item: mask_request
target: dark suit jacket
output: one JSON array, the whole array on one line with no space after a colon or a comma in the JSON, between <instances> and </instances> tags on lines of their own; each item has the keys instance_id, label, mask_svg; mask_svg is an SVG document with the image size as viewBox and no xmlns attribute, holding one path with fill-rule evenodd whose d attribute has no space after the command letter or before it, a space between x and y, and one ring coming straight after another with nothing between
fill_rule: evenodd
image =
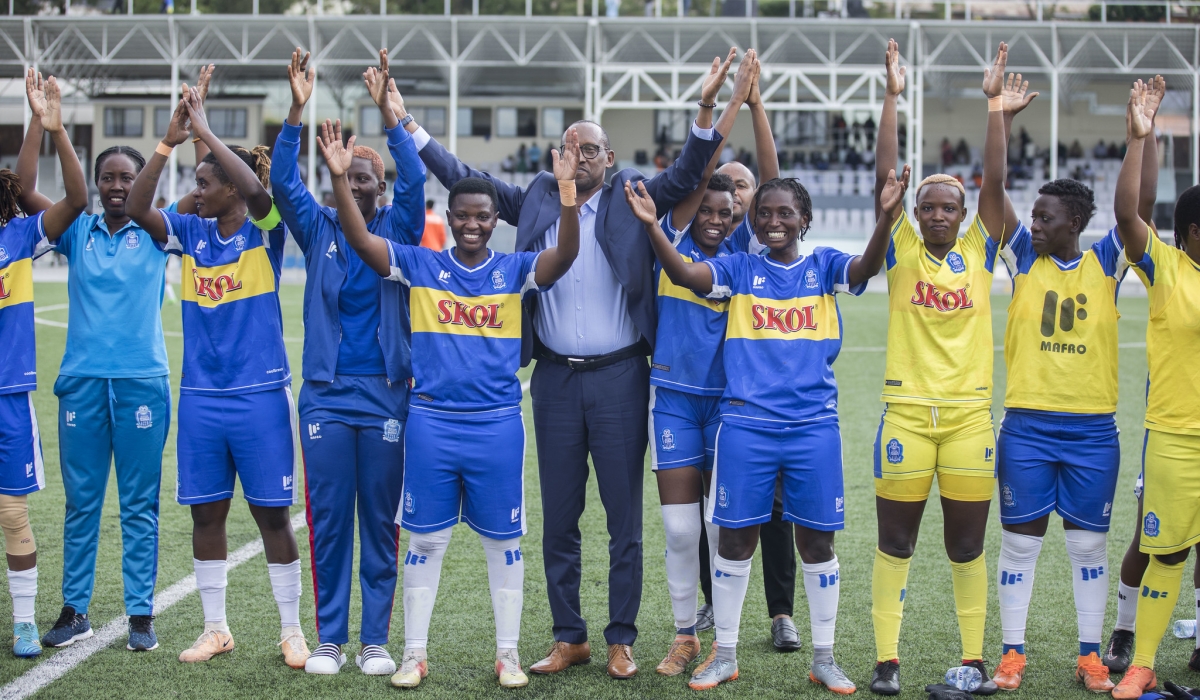
<instances>
[{"instance_id":1,"label":"dark suit jacket","mask_svg":"<svg viewBox=\"0 0 1200 700\"><path fill-rule=\"evenodd\" d=\"M701 139L691 131L678 159L666 170L647 180L639 170L631 168L617 172L599 194L595 238L628 297L628 312L641 335L652 345L655 340L657 319L655 282L653 278L654 254L643 226L624 199L624 182L642 180L655 203L660 218L697 187L708 162L721 145L722 137L714 131L714 140ZM525 190L468 167L432 138L419 153L428 170L448 188L467 176L490 180L497 189L499 218L517 227L516 251L532 251L561 214L557 184L551 172L540 171ZM531 353L532 325L527 317L523 323L523 364L527 363Z\"/></svg>"}]
</instances>

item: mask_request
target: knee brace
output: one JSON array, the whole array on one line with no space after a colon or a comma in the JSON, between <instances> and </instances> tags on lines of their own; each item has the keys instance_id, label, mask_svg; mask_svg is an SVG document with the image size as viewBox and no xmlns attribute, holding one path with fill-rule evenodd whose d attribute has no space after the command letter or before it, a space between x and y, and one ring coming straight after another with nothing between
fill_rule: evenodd
<instances>
[{"instance_id":1,"label":"knee brace","mask_svg":"<svg viewBox=\"0 0 1200 700\"><path fill-rule=\"evenodd\" d=\"M7 555L20 556L32 554L37 550L33 534L29 524L28 508L26 495L16 496L0 495L0 527L3 531L6 544L6 551Z\"/></svg>"}]
</instances>

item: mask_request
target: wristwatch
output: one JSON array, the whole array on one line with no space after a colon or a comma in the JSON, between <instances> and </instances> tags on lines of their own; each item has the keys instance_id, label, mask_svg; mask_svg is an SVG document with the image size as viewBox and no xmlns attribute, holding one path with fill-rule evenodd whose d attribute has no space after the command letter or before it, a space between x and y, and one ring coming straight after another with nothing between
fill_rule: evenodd
<instances>
[{"instance_id":1,"label":"wristwatch","mask_svg":"<svg viewBox=\"0 0 1200 700\"><path fill-rule=\"evenodd\" d=\"M414 116L410 113L409 113L399 122L399 126L405 127L414 120Z\"/></svg>"}]
</instances>

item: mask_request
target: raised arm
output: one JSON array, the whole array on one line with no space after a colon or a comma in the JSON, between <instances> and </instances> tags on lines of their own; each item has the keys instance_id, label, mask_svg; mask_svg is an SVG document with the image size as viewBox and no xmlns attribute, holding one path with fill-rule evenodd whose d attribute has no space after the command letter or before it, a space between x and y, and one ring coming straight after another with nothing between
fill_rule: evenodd
<instances>
[{"instance_id":1,"label":"raised arm","mask_svg":"<svg viewBox=\"0 0 1200 700\"><path fill-rule=\"evenodd\" d=\"M370 94L375 98L375 89L383 89L377 103L384 117L385 129L388 149L396 166L397 177L394 184L392 206L386 213L384 234L403 244L419 245L425 224L425 186L427 179L427 171L419 156L412 136L400 126L396 115L403 111L403 103L393 79L389 78L386 72L376 72L382 84L376 87L364 76ZM381 65L387 67L386 51L381 51Z\"/></svg>"},{"instance_id":2,"label":"raised arm","mask_svg":"<svg viewBox=\"0 0 1200 700\"><path fill-rule=\"evenodd\" d=\"M576 202L575 176L580 160L577 129L573 127L567 130L561 155L556 151L552 151L553 172L558 183L561 208L557 245L544 250L539 254L535 272L535 281L540 288L554 283L570 269L578 253L579 245L579 212Z\"/></svg>"},{"instance_id":3,"label":"raised arm","mask_svg":"<svg viewBox=\"0 0 1200 700\"><path fill-rule=\"evenodd\" d=\"M264 219L271 213L272 199L255 172L240 158L213 134L209 127L205 113L196 88L192 88L189 97L185 102L189 117L194 131L208 146L213 156L246 201L249 216L254 220Z\"/></svg>"},{"instance_id":4,"label":"raised arm","mask_svg":"<svg viewBox=\"0 0 1200 700\"><path fill-rule=\"evenodd\" d=\"M199 94L201 106L206 98L211 82L213 72L215 68L214 64L210 64L201 68L196 85L196 89ZM179 199L176 206L176 212L183 214L196 214L195 198L190 190L189 192ZM195 136L192 140L194 152L195 163L199 164L209 154L210 150L203 140ZM181 87L181 99L187 97L190 90L185 82Z\"/></svg>"},{"instance_id":5,"label":"raised arm","mask_svg":"<svg viewBox=\"0 0 1200 700\"><path fill-rule=\"evenodd\" d=\"M45 101L44 85L41 75L30 68L25 75L26 91L32 114L27 132L19 152L16 168L22 191L18 199L19 204L27 216L32 216L51 207L54 202L37 191L38 168L41 142L44 132L41 122L37 115L38 109L35 104L44 105Z\"/></svg>"},{"instance_id":6,"label":"raised arm","mask_svg":"<svg viewBox=\"0 0 1200 700\"><path fill-rule=\"evenodd\" d=\"M45 131L49 133L59 157L64 182L65 198L51 205L43 214L42 227L47 238L52 242L56 241L77 218L87 205L87 189L86 180L80 163L62 122L61 109L61 94L55 77L51 76L44 83L45 100L39 105L40 109L37 115Z\"/></svg>"},{"instance_id":7,"label":"raised arm","mask_svg":"<svg viewBox=\"0 0 1200 700\"><path fill-rule=\"evenodd\" d=\"M742 105L750 94L751 86L755 84L759 67L755 52L752 48L745 55L736 74L732 97L725 107L715 127L722 139L727 138L732 129ZM677 203L672 210L672 220L677 226L686 225L695 215L703 199L707 184L719 162L720 152L716 151L709 160L702 177L695 190Z\"/></svg>"},{"instance_id":8,"label":"raised arm","mask_svg":"<svg viewBox=\"0 0 1200 700\"><path fill-rule=\"evenodd\" d=\"M890 241L890 235L892 224L901 214L903 207L903 199L909 183L911 172L910 166L905 164L901 177L898 179L894 170L890 171L882 187L878 189L880 201L883 208L883 215L878 217L875 228L862 255L855 258L850 263L848 273L849 285L853 287L875 276L883 267Z\"/></svg>"},{"instance_id":9,"label":"raised arm","mask_svg":"<svg viewBox=\"0 0 1200 700\"><path fill-rule=\"evenodd\" d=\"M1157 138L1154 132L1154 121L1166 91L1165 80L1160 74L1148 83L1148 90L1145 97L1144 112L1151 122L1151 131L1145 140L1143 146L1141 184L1138 207L1139 215L1145 222L1153 227L1153 211L1156 203L1159 172L1157 145Z\"/></svg>"},{"instance_id":10,"label":"raised arm","mask_svg":"<svg viewBox=\"0 0 1200 700\"><path fill-rule=\"evenodd\" d=\"M993 241L1002 242L1006 234L1005 199L1005 186L1007 163L1007 143L1005 123L1005 93L1026 95L1028 83L1022 84L1021 77L1009 75L1007 85L1004 75L1007 59L1007 44L1001 42L992 66L985 71L982 88L987 100L987 117L983 158L983 173L978 205L980 221ZM1036 93L1021 99L1031 100Z\"/></svg>"},{"instance_id":11,"label":"raised arm","mask_svg":"<svg viewBox=\"0 0 1200 700\"><path fill-rule=\"evenodd\" d=\"M779 177L779 167L778 156L768 116L762 101L760 89L761 65L755 57L756 68L752 84L746 100L751 116L757 156L759 182L764 182Z\"/></svg>"},{"instance_id":12,"label":"raised arm","mask_svg":"<svg viewBox=\"0 0 1200 700\"><path fill-rule=\"evenodd\" d=\"M152 207L154 195L163 170L167 163L170 152L188 139L190 131L189 115L185 101L181 99L168 125L167 133L137 176L126 200L126 214L155 241L161 244L168 243L168 229L161 213Z\"/></svg>"},{"instance_id":13,"label":"raised arm","mask_svg":"<svg viewBox=\"0 0 1200 700\"><path fill-rule=\"evenodd\" d=\"M690 263L685 261L674 247L658 223L655 205L648 192L643 181L637 181L637 193L630 182L625 181L625 197L635 215L644 225L656 256L670 280L675 284L691 289L699 294L706 295L712 291L713 282L711 269L704 263Z\"/></svg>"},{"instance_id":14,"label":"raised arm","mask_svg":"<svg viewBox=\"0 0 1200 700\"><path fill-rule=\"evenodd\" d=\"M889 38L885 56L886 85L882 111L877 130L875 167L876 171L875 196L875 210L876 220L880 219L883 209L881 201L882 191L888 180L890 172L894 178L894 171L899 161L897 106L899 95L904 92L906 68L899 65L899 53L897 41Z\"/></svg>"},{"instance_id":15,"label":"raised arm","mask_svg":"<svg viewBox=\"0 0 1200 700\"><path fill-rule=\"evenodd\" d=\"M1141 187L1143 148L1145 139L1153 133L1152 121L1144 111L1147 87L1140 79L1131 90L1126 116L1127 126L1127 149L1117 181L1114 199L1114 210L1117 223L1117 233L1125 250L1126 258L1135 263L1142 259L1148 242L1147 223L1139 216L1138 203Z\"/></svg>"},{"instance_id":16,"label":"raised arm","mask_svg":"<svg viewBox=\"0 0 1200 700\"><path fill-rule=\"evenodd\" d=\"M386 239L370 233L354 199L346 173L352 162L355 137L351 136L349 143L342 145L340 120L334 125L328 119L321 127L318 143L330 172L339 220L346 240L362 260L381 276L390 276L390 253Z\"/></svg>"},{"instance_id":17,"label":"raised arm","mask_svg":"<svg viewBox=\"0 0 1200 700\"><path fill-rule=\"evenodd\" d=\"M285 223L302 250L308 252L320 213L320 206L306 187L300 175L299 160L302 129L302 112L315 86L315 69L308 66L310 55L297 48L293 53L287 70L292 99L288 115L276 140L271 166L270 179L275 202Z\"/></svg>"}]
</instances>

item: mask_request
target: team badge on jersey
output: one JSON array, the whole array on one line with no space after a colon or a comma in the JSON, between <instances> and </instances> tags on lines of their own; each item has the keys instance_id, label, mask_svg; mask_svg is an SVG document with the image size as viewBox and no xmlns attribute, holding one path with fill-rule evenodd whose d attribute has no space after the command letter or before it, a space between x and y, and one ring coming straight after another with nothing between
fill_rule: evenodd
<instances>
[{"instance_id":1,"label":"team badge on jersey","mask_svg":"<svg viewBox=\"0 0 1200 700\"><path fill-rule=\"evenodd\" d=\"M403 506L406 513L410 515L415 514L415 498L410 490L406 489L404 493Z\"/></svg>"},{"instance_id":2,"label":"team badge on jersey","mask_svg":"<svg viewBox=\"0 0 1200 700\"><path fill-rule=\"evenodd\" d=\"M961 255L956 252L950 252L946 258L946 262L954 273L959 274L963 273L965 270L965 263Z\"/></svg>"},{"instance_id":3,"label":"team badge on jersey","mask_svg":"<svg viewBox=\"0 0 1200 700\"><path fill-rule=\"evenodd\" d=\"M1003 506L1007 508L1014 508L1016 505L1013 489L1006 483L1002 485L1000 493Z\"/></svg>"},{"instance_id":4,"label":"team badge on jersey","mask_svg":"<svg viewBox=\"0 0 1200 700\"><path fill-rule=\"evenodd\" d=\"M389 419L384 423L383 440L388 442L395 443L400 441L401 426L398 420L394 419Z\"/></svg>"},{"instance_id":5,"label":"team badge on jersey","mask_svg":"<svg viewBox=\"0 0 1200 700\"><path fill-rule=\"evenodd\" d=\"M505 276L503 270L496 268L491 274L491 283L494 290L502 290L505 288L506 284Z\"/></svg>"},{"instance_id":6,"label":"team badge on jersey","mask_svg":"<svg viewBox=\"0 0 1200 700\"><path fill-rule=\"evenodd\" d=\"M676 447L675 438L671 430L669 428L663 430L661 436L661 446L664 451L674 451Z\"/></svg>"},{"instance_id":7,"label":"team badge on jersey","mask_svg":"<svg viewBox=\"0 0 1200 700\"><path fill-rule=\"evenodd\" d=\"M9 257L8 253L4 246L0 245L0 265L8 261Z\"/></svg>"},{"instance_id":8,"label":"team badge on jersey","mask_svg":"<svg viewBox=\"0 0 1200 700\"><path fill-rule=\"evenodd\" d=\"M135 417L136 423L136 428L141 429L148 429L153 426L151 409L146 405L140 405L136 411Z\"/></svg>"},{"instance_id":9,"label":"team badge on jersey","mask_svg":"<svg viewBox=\"0 0 1200 700\"><path fill-rule=\"evenodd\" d=\"M892 438L886 446L887 459L890 464L898 464L903 462L903 446L897 439Z\"/></svg>"},{"instance_id":10,"label":"team badge on jersey","mask_svg":"<svg viewBox=\"0 0 1200 700\"><path fill-rule=\"evenodd\" d=\"M805 278L805 287L809 289L814 289L818 287L818 279L815 271L811 269L806 271Z\"/></svg>"},{"instance_id":11,"label":"team badge on jersey","mask_svg":"<svg viewBox=\"0 0 1200 700\"><path fill-rule=\"evenodd\" d=\"M244 236L239 233L233 240L234 245L235 249L239 251L243 251L246 244L246 240Z\"/></svg>"},{"instance_id":12,"label":"team badge on jersey","mask_svg":"<svg viewBox=\"0 0 1200 700\"><path fill-rule=\"evenodd\" d=\"M1160 522L1155 513L1152 511L1146 514L1144 518L1143 529L1146 536L1151 537L1158 537L1160 530Z\"/></svg>"},{"instance_id":13,"label":"team badge on jersey","mask_svg":"<svg viewBox=\"0 0 1200 700\"><path fill-rule=\"evenodd\" d=\"M126 249L136 249L140 247L140 238L136 230L130 230L125 236L125 245Z\"/></svg>"},{"instance_id":14,"label":"team badge on jersey","mask_svg":"<svg viewBox=\"0 0 1200 700\"><path fill-rule=\"evenodd\" d=\"M728 508L729 504L729 498L728 491L723 483L718 485L717 494L717 502L719 507L724 508Z\"/></svg>"}]
</instances>

